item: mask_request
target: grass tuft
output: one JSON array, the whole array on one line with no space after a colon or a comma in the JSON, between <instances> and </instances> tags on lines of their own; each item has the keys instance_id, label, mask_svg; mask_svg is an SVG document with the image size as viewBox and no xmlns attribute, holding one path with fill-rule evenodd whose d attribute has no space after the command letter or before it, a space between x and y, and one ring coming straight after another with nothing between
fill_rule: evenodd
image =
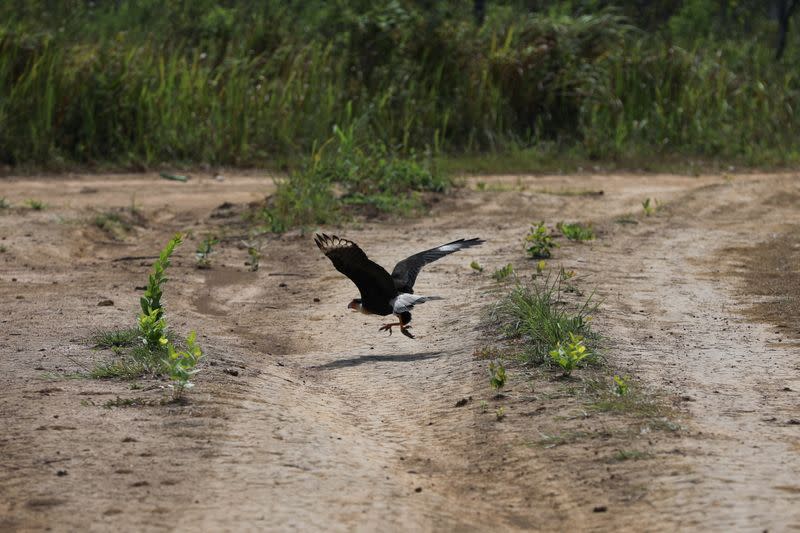
<instances>
[{"instance_id":1,"label":"grass tuft","mask_svg":"<svg viewBox=\"0 0 800 533\"><path fill-rule=\"evenodd\" d=\"M586 362L596 362L595 348L599 337L590 328L590 314L597 308L590 297L583 302L575 305L569 305L562 300L563 294L560 279L548 276L543 279L517 284L505 298L493 309L491 314L494 321L500 325L503 334L522 343L524 361L535 364L543 364L550 360L550 351L559 345L566 345L570 342L571 336L580 337L592 355L587 357Z\"/></svg>"}]
</instances>

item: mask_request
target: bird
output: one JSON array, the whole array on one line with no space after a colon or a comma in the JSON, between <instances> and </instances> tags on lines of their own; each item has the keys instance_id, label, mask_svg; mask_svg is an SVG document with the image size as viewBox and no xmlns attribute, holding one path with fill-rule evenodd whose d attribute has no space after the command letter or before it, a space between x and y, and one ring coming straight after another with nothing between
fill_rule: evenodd
<instances>
[{"instance_id":1,"label":"bird","mask_svg":"<svg viewBox=\"0 0 800 533\"><path fill-rule=\"evenodd\" d=\"M412 339L416 338L410 332L411 311L415 305L443 298L436 296L422 296L414 294L413 287L419 272L425 265L457 251L485 243L480 238L461 239L415 254L397 263L390 275L385 269L368 258L365 252L355 242L335 236L323 233L315 235L315 242L320 249L332 262L334 267L352 281L358 287L361 297L352 300L348 305L348 309L367 314L386 316L393 314L398 318L398 322L384 324L378 331L388 331L391 336L393 327L398 326L402 334Z\"/></svg>"}]
</instances>

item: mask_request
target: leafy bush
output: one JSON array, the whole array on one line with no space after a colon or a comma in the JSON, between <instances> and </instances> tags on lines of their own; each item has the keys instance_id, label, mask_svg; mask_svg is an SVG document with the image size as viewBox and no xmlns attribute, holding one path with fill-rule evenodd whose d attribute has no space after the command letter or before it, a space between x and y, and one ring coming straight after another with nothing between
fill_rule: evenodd
<instances>
[{"instance_id":1,"label":"leafy bush","mask_svg":"<svg viewBox=\"0 0 800 533\"><path fill-rule=\"evenodd\" d=\"M544 223L545 222L541 222L536 225L532 226L525 238L527 254L532 258L537 259L546 259L551 257L551 249L557 246Z\"/></svg>"},{"instance_id":2,"label":"leafy bush","mask_svg":"<svg viewBox=\"0 0 800 533\"><path fill-rule=\"evenodd\" d=\"M410 214L423 208L420 192L443 192L451 183L440 174L428 163L421 163L413 153L406 158L392 153L382 143L356 144L353 127L346 132L335 126L335 136L313 152L302 170L291 173L287 179L278 182L277 191L260 215L273 232L281 232L296 226L328 224L338 221L352 213L375 215L383 213L394 214Z\"/></svg>"}]
</instances>

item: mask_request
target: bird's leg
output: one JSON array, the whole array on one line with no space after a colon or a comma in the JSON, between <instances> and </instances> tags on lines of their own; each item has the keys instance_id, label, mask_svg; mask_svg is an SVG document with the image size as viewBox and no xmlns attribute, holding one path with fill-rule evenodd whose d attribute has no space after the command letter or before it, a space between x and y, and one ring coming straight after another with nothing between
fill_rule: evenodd
<instances>
[{"instance_id":1,"label":"bird's leg","mask_svg":"<svg viewBox=\"0 0 800 533\"><path fill-rule=\"evenodd\" d=\"M396 322L398 323L394 323L386 324L379 328L379 331L389 331L389 335L391 336L392 332L392 327L396 326L400 326L402 331L403 324L400 322Z\"/></svg>"},{"instance_id":2,"label":"bird's leg","mask_svg":"<svg viewBox=\"0 0 800 533\"><path fill-rule=\"evenodd\" d=\"M398 316L400 323L400 327L401 333L409 338L414 339L414 335L408 331L411 327L409 324L411 320L410 313L406 313Z\"/></svg>"}]
</instances>

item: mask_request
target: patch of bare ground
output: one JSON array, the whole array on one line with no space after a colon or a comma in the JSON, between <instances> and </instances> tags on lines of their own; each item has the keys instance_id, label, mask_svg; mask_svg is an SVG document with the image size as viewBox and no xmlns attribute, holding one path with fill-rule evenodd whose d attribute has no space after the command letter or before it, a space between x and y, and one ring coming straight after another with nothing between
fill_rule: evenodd
<instances>
[{"instance_id":1,"label":"patch of bare ground","mask_svg":"<svg viewBox=\"0 0 800 533\"><path fill-rule=\"evenodd\" d=\"M184 184L136 175L5 179L2 194L17 206L26 198L39 198L49 206L40 212L17 207L0 212L0 296L12 310L0 319L0 413L4 426L0 444L0 528L14 530L66 529L191 530L291 529L314 530L566 530L787 529L800 525L797 476L800 466L797 417L798 391L796 349L750 314L749 287L738 280L753 267L725 250L754 247L800 223L794 204L780 195L798 194L798 181L791 175L686 178L681 176L481 177L436 205L428 218L400 223L367 221L354 228L327 228L354 240L385 266L418 250L459 237L481 236L487 244L427 266L416 289L447 298L421 306L414 316L415 340L377 333L380 320L349 313L345 307L356 291L301 233L259 238L261 269L252 273L244 263L248 258L238 205L263 198L272 182L252 176L200 177ZM477 348L500 341L486 327L485 310L502 292L502 286L467 267L474 258L491 271L510 262L523 277L536 269L521 248L529 222L592 221L600 239L584 245L563 242L549 266L576 270L578 287L603 299L593 323L603 337L604 367L579 370L568 381L549 371L507 361L510 379L500 398L490 389L486 361L475 356ZM179 335L197 328L207 359L186 404L164 404L166 382L146 376L136 382L86 379L81 374L114 354L92 348L88 339L94 331L133 325L139 294L153 256L175 230L192 230L190 240L177 252L165 291L167 317ZM116 233L95 222L97 214L131 209L132 197L141 216ZM208 270L195 269L193 249L208 232L221 237ZM630 375L636 393L624 402L611 392L613 374ZM650 196L663 205L651 216L643 216L641 202Z\"/></svg>"}]
</instances>

